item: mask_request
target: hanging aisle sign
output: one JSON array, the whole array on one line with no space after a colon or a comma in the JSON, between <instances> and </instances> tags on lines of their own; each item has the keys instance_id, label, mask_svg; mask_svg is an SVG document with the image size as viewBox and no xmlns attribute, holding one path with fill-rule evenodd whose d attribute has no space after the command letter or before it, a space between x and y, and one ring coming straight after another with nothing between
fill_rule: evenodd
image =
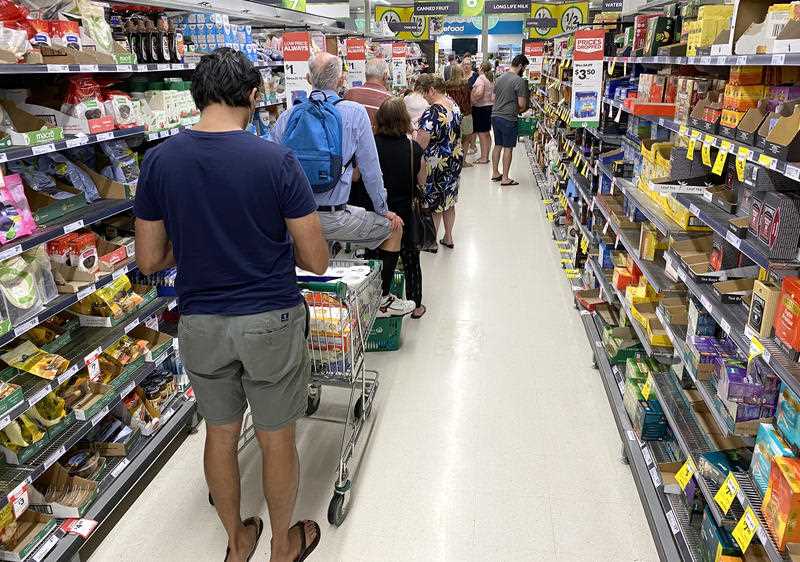
<instances>
[{"instance_id":1,"label":"hanging aisle sign","mask_svg":"<svg viewBox=\"0 0 800 562\"><path fill-rule=\"evenodd\" d=\"M404 43L400 42L394 42L392 45L392 74L393 86L403 88L407 87L406 67L406 47Z\"/></svg>"},{"instance_id":2,"label":"hanging aisle sign","mask_svg":"<svg viewBox=\"0 0 800 562\"><path fill-rule=\"evenodd\" d=\"M526 27L528 27L530 39L537 39L548 38L565 33L577 31L579 25L588 21L589 15L588 2L574 2L563 4L556 4L537 2L531 2L530 17L526 19Z\"/></svg>"},{"instance_id":3,"label":"hanging aisle sign","mask_svg":"<svg viewBox=\"0 0 800 562\"><path fill-rule=\"evenodd\" d=\"M414 16L455 15L459 14L460 5L458 0L414 0Z\"/></svg>"},{"instance_id":4,"label":"hanging aisle sign","mask_svg":"<svg viewBox=\"0 0 800 562\"><path fill-rule=\"evenodd\" d=\"M580 30L575 33L575 44L573 55L574 62L570 126L574 127L578 125L589 127L597 127L599 122L601 99L604 46L604 30Z\"/></svg>"},{"instance_id":5,"label":"hanging aisle sign","mask_svg":"<svg viewBox=\"0 0 800 562\"><path fill-rule=\"evenodd\" d=\"M485 13L529 13L531 8L531 4L530 0L486 0L485 5Z\"/></svg>"},{"instance_id":6,"label":"hanging aisle sign","mask_svg":"<svg viewBox=\"0 0 800 562\"><path fill-rule=\"evenodd\" d=\"M538 41L524 41L524 54L529 60L529 64L527 68L528 78L533 81L539 81L540 79L543 68L544 50L544 42Z\"/></svg>"},{"instance_id":7,"label":"hanging aisle sign","mask_svg":"<svg viewBox=\"0 0 800 562\"><path fill-rule=\"evenodd\" d=\"M289 107L293 104L295 100L305 100L312 89L307 79L309 72L309 61L311 54L311 35L307 32L285 32L283 38L283 47L285 67L285 88L287 96L287 100L291 100Z\"/></svg>"},{"instance_id":8,"label":"hanging aisle sign","mask_svg":"<svg viewBox=\"0 0 800 562\"><path fill-rule=\"evenodd\" d=\"M351 37L346 39L346 57L348 68L347 78L349 87L359 86L364 84L366 80L366 40L362 38Z\"/></svg>"}]
</instances>

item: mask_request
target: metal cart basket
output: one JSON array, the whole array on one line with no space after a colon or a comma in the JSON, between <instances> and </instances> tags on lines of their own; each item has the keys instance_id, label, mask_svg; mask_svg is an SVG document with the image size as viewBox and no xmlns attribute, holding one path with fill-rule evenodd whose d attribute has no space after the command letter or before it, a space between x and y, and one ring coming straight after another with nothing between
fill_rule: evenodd
<instances>
[{"instance_id":1,"label":"metal cart basket","mask_svg":"<svg viewBox=\"0 0 800 562\"><path fill-rule=\"evenodd\" d=\"M310 387L307 415L312 416L320 405L322 385L350 389L349 400L343 424L340 454L333 494L328 509L328 522L339 527L348 511L352 482L373 428L372 406L379 383L379 372L366 369L365 360L366 343L379 307L381 296L381 263L374 261L352 260L332 260L330 266L334 268L361 268L366 276L357 283L345 281L299 283L309 308L309 325L308 346L312 361L312 383ZM349 462L355 458L355 467L351 471Z\"/></svg>"}]
</instances>

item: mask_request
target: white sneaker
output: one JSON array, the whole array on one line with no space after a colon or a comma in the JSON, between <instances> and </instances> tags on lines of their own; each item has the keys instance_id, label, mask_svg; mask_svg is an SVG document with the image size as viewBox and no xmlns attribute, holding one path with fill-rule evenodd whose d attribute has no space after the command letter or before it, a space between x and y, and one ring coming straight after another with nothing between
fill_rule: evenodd
<instances>
[{"instance_id":1,"label":"white sneaker","mask_svg":"<svg viewBox=\"0 0 800 562\"><path fill-rule=\"evenodd\" d=\"M413 301L401 299L391 294L390 294L382 299L377 316L380 317L389 317L404 316L410 314L416 309L416 305Z\"/></svg>"}]
</instances>

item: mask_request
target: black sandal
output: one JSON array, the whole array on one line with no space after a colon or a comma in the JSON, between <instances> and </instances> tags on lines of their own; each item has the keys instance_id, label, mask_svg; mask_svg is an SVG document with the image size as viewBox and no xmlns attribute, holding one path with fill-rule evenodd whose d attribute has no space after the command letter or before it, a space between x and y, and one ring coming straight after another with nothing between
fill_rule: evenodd
<instances>
[{"instance_id":1,"label":"black sandal","mask_svg":"<svg viewBox=\"0 0 800 562\"><path fill-rule=\"evenodd\" d=\"M320 542L321 534L319 525L313 521L312 522L316 531L316 538L310 545L306 545L305 522L301 520L294 524L290 529L296 528L300 531L301 545L300 553L294 562L302 562L306 560L309 555L313 552Z\"/></svg>"},{"instance_id":2,"label":"black sandal","mask_svg":"<svg viewBox=\"0 0 800 562\"><path fill-rule=\"evenodd\" d=\"M420 319L426 314L427 310L427 309L423 304L420 308L424 309L423 310L421 314L417 315L413 312L410 316L410 318L415 319Z\"/></svg>"},{"instance_id":3,"label":"black sandal","mask_svg":"<svg viewBox=\"0 0 800 562\"><path fill-rule=\"evenodd\" d=\"M507 183L503 183L499 184L503 187L508 186L516 186L520 183L515 180L511 180Z\"/></svg>"},{"instance_id":4,"label":"black sandal","mask_svg":"<svg viewBox=\"0 0 800 562\"><path fill-rule=\"evenodd\" d=\"M496 182L501 181L502 179L502 175L498 176L496 176L491 178L491 181Z\"/></svg>"},{"instance_id":5,"label":"black sandal","mask_svg":"<svg viewBox=\"0 0 800 562\"><path fill-rule=\"evenodd\" d=\"M242 522L245 527L255 524L257 529L257 532L255 540L251 550L246 560L248 562L251 560L257 548L257 546L264 528L264 524L260 517L255 516L247 519ZM227 561L230 553L230 549L229 545L226 549L225 561Z\"/></svg>"},{"instance_id":6,"label":"black sandal","mask_svg":"<svg viewBox=\"0 0 800 562\"><path fill-rule=\"evenodd\" d=\"M443 239L439 241L440 244L450 249L454 249L454 243L449 243L444 242L444 239Z\"/></svg>"}]
</instances>

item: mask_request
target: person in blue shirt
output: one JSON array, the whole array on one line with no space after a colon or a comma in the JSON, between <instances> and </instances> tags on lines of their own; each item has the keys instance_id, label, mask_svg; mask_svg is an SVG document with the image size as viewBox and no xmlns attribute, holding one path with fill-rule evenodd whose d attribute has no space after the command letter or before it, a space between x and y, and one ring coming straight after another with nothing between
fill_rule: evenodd
<instances>
[{"instance_id":1,"label":"person in blue shirt","mask_svg":"<svg viewBox=\"0 0 800 562\"><path fill-rule=\"evenodd\" d=\"M374 212L348 204L355 167L351 165L346 167L337 185L330 191L314 194L323 231L327 240L348 243L353 246L373 250L378 249L378 258L383 261L382 278L382 299L379 312L380 316L403 316L411 313L416 307L413 301L405 300L389 293L400 252L402 239L403 221L397 214L388 209L382 173L372 127L367 110L363 105L349 100L343 100L335 106L342 118L342 161L348 162L355 156L357 171L373 204ZM342 79L340 59L332 54L323 52L310 59L308 80L314 91L322 92L329 98L337 99L336 91L340 87ZM273 131L273 139L278 143L282 143L292 108L280 114Z\"/></svg>"},{"instance_id":2,"label":"person in blue shirt","mask_svg":"<svg viewBox=\"0 0 800 562\"><path fill-rule=\"evenodd\" d=\"M305 305L295 277L295 265L320 274L328 267L328 252L310 186L296 158L288 149L245 132L254 110L262 77L244 55L226 47L202 58L193 76L191 94L202 115L198 124L145 153L135 201L137 265L144 275L177 265L176 287L181 315L179 327L180 352L206 425L204 467L209 490L228 537L227 562L242 562L253 557L264 525L259 516L241 520L238 442L248 402L263 458L263 484L272 532L271 562L289 562L308 555L320 541L320 528L314 521L300 521L290 527L298 486L299 463L295 443L295 421L306 413L311 367L305 337L307 319Z\"/></svg>"}]
</instances>

